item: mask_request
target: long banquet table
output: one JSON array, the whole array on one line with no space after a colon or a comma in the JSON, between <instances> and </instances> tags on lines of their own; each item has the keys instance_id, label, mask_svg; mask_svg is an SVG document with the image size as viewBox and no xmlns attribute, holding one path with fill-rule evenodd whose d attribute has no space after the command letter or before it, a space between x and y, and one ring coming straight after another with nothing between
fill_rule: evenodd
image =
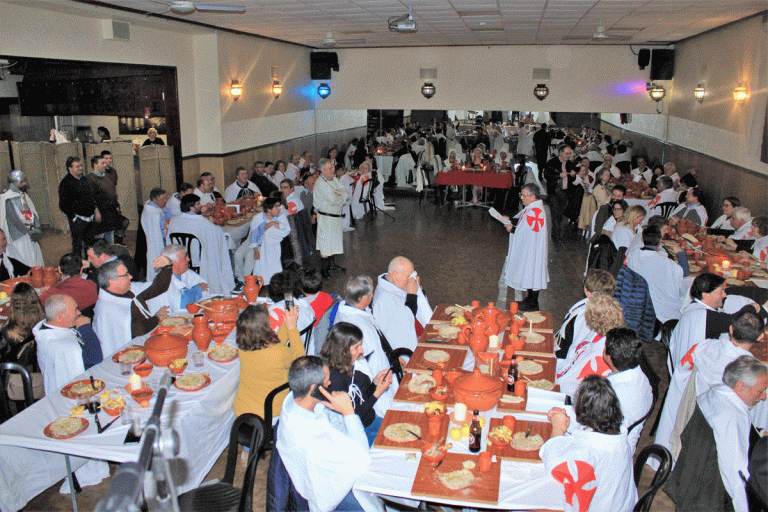
<instances>
[{"instance_id":1,"label":"long banquet table","mask_svg":"<svg viewBox=\"0 0 768 512\"><path fill-rule=\"evenodd\" d=\"M461 171L446 171L437 173L435 181L437 185L457 186L464 185L471 185L492 188L498 188L507 189L512 186L512 174L509 172L504 173L494 172L483 172Z\"/></svg>"},{"instance_id":2,"label":"long banquet table","mask_svg":"<svg viewBox=\"0 0 768 512\"><path fill-rule=\"evenodd\" d=\"M65 398L56 390L37 403L0 425L0 510L7 512L19 510L31 499L67 475L64 455L68 455L120 463L138 460L139 444L123 445L129 427L119 420L102 434L98 434L92 414L86 412L82 414L90 423L86 431L70 439L58 440L46 437L43 433L45 426L60 417L68 415L77 401ZM180 452L178 458L186 460L187 470L186 482L176 482L180 493L195 488L200 484L228 443L230 429L235 417L232 409L232 405L239 381L239 359L229 363L218 363L206 358L202 368L193 368L190 357L198 349L190 342L188 357L190 364L185 372L202 372L210 375L211 383L197 392L184 392L172 386L169 390L161 420L161 429L172 426L180 436ZM73 380L86 379L90 376L104 381L107 390L120 389L129 407L135 407L135 416L145 423L149 417L157 395L153 395L149 408L142 408L123 390L129 377L120 375L119 365L112 361L111 354L101 362ZM143 381L156 390L165 369L157 367ZM99 413L101 424L105 425L114 418L104 413ZM134 344L142 345L148 336L133 339ZM234 344L234 330L225 341Z\"/></svg>"}]
</instances>

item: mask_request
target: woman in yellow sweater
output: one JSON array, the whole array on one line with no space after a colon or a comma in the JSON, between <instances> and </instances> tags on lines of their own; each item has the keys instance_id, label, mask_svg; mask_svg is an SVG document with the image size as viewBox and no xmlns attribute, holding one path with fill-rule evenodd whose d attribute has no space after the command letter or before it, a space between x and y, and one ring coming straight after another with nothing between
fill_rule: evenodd
<instances>
[{"instance_id":1,"label":"woman in yellow sweater","mask_svg":"<svg viewBox=\"0 0 768 512\"><path fill-rule=\"evenodd\" d=\"M304 347L297 327L298 305L287 310L285 321L276 333L271 329L267 305L261 304L248 306L239 316L236 326L236 339L238 347L241 367L239 388L233 404L234 414L253 413L264 418L264 403L267 396L272 390L288 381L288 373L291 363L297 358L305 355ZM273 411L274 419L279 416L283 399L287 394L287 390L275 397Z\"/></svg>"}]
</instances>

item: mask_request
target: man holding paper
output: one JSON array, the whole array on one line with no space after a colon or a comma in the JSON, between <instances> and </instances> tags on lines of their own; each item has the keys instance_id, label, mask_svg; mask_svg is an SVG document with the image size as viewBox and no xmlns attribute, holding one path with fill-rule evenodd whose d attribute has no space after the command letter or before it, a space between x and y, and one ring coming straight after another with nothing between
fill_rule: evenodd
<instances>
[{"instance_id":1,"label":"man holding paper","mask_svg":"<svg viewBox=\"0 0 768 512\"><path fill-rule=\"evenodd\" d=\"M510 223L502 222L509 233L509 249L503 273L506 284L516 290L528 290L525 298L519 305L520 311L534 311L539 310L538 296L540 290L545 289L549 280L548 267L548 233L546 217L543 203L540 198L540 189L536 184L530 183L522 187L520 196L524 209L514 217L518 219L516 228ZM508 221L507 217L501 218Z\"/></svg>"}]
</instances>

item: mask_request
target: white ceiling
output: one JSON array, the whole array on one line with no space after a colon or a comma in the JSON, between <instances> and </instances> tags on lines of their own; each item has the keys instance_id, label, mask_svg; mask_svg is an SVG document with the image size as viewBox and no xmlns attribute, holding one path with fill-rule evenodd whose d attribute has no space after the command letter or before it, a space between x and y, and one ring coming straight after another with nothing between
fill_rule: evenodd
<instances>
[{"instance_id":1,"label":"white ceiling","mask_svg":"<svg viewBox=\"0 0 768 512\"><path fill-rule=\"evenodd\" d=\"M678 41L766 10L766 0L413 0L414 19L418 25L418 32L413 34L393 33L388 30L388 18L407 13L409 0L198 0L199 4L245 5L246 13L215 14L202 12L181 16L170 13L166 16L320 48L326 33L331 30L340 47L372 47L458 45L555 44L662 44ZM68 3L110 5L154 13L163 13L171 0L73 0ZM591 39L599 25L604 25L608 35L625 36L630 38L624 41L612 40L597 42ZM345 44L344 40L359 40Z\"/></svg>"}]
</instances>

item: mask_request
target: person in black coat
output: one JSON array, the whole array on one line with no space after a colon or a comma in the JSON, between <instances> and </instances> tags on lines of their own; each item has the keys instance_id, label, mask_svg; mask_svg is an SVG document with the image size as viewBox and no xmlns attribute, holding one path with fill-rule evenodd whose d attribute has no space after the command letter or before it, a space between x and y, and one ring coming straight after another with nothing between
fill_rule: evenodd
<instances>
[{"instance_id":1,"label":"person in black coat","mask_svg":"<svg viewBox=\"0 0 768 512\"><path fill-rule=\"evenodd\" d=\"M67 217L72 238L72 252L81 257L83 252L83 245L88 243L92 240L94 232L94 220L101 222L101 215L96 206L93 189L88 179L83 178L83 164L81 159L77 157L68 157L66 164L68 173L61 181L58 188L59 200L59 208Z\"/></svg>"},{"instance_id":2,"label":"person in black coat","mask_svg":"<svg viewBox=\"0 0 768 512\"><path fill-rule=\"evenodd\" d=\"M546 179L548 200L550 206L552 218L552 229L551 234L553 241L558 241L560 237L561 224L567 199L568 187L572 186L575 176L572 172L574 166L571 158L572 154L572 149L568 146L564 144L558 148L558 155L547 162L544 171L544 178Z\"/></svg>"},{"instance_id":3,"label":"person in black coat","mask_svg":"<svg viewBox=\"0 0 768 512\"><path fill-rule=\"evenodd\" d=\"M543 171L546 165L551 139L547 130L548 127L546 123L542 123L541 128L533 134L533 140L534 152L539 172L539 180L543 181Z\"/></svg>"}]
</instances>

